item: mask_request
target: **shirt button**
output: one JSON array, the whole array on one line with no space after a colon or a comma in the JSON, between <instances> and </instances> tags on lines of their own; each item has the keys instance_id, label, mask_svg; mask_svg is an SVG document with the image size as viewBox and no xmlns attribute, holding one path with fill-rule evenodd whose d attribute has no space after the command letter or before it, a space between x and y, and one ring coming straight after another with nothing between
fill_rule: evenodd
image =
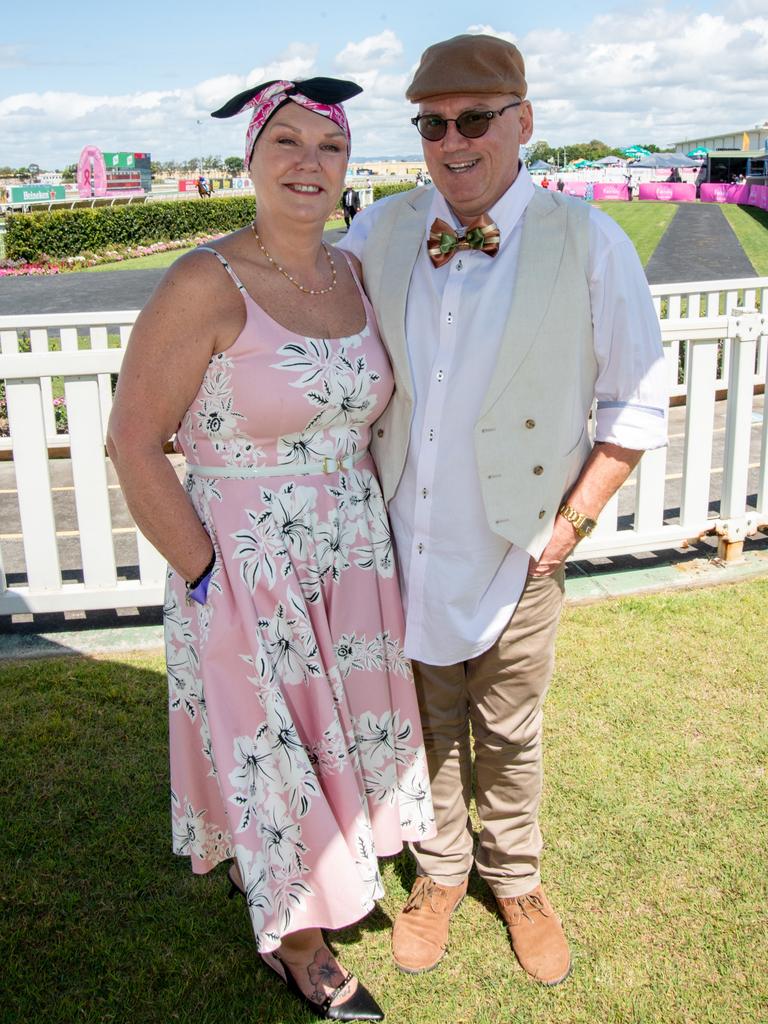
<instances>
[{"instance_id":1,"label":"shirt button","mask_svg":"<svg viewBox=\"0 0 768 1024\"><path fill-rule=\"evenodd\" d=\"M436 377L437 381L440 382L444 379L444 372L441 370L437 372Z\"/></svg>"},{"instance_id":2,"label":"shirt button","mask_svg":"<svg viewBox=\"0 0 768 1024\"><path fill-rule=\"evenodd\" d=\"M423 543L420 542L417 547L417 549L419 554L423 553L423 547L424 549Z\"/></svg>"},{"instance_id":3,"label":"shirt button","mask_svg":"<svg viewBox=\"0 0 768 1024\"><path fill-rule=\"evenodd\" d=\"M429 440L432 441L434 440L434 436L435 432L434 429L430 429L428 433Z\"/></svg>"},{"instance_id":4,"label":"shirt button","mask_svg":"<svg viewBox=\"0 0 768 1024\"><path fill-rule=\"evenodd\" d=\"M426 487L424 489L423 487L422 494L423 498L426 499L428 495L428 491Z\"/></svg>"},{"instance_id":5,"label":"shirt button","mask_svg":"<svg viewBox=\"0 0 768 1024\"><path fill-rule=\"evenodd\" d=\"M453 323L454 318L452 313L448 313L446 318L446 322L449 324Z\"/></svg>"},{"instance_id":6,"label":"shirt button","mask_svg":"<svg viewBox=\"0 0 768 1024\"><path fill-rule=\"evenodd\" d=\"M380 439L381 438L383 437L385 432L383 428L379 428L377 431L377 435Z\"/></svg>"},{"instance_id":7,"label":"shirt button","mask_svg":"<svg viewBox=\"0 0 768 1024\"><path fill-rule=\"evenodd\" d=\"M539 520L544 518L546 514L546 510L543 509L539 511L538 516Z\"/></svg>"},{"instance_id":8,"label":"shirt button","mask_svg":"<svg viewBox=\"0 0 768 1024\"><path fill-rule=\"evenodd\" d=\"M539 465L538 465L533 468L533 473L538 476L543 474L544 470L543 466Z\"/></svg>"},{"instance_id":9,"label":"shirt button","mask_svg":"<svg viewBox=\"0 0 768 1024\"><path fill-rule=\"evenodd\" d=\"M457 272L462 270L463 266L463 262L460 258L455 264L455 268Z\"/></svg>"},{"instance_id":10,"label":"shirt button","mask_svg":"<svg viewBox=\"0 0 768 1024\"><path fill-rule=\"evenodd\" d=\"M525 423L525 427L528 429L533 429L535 426L535 420L528 418L530 419L526 419Z\"/></svg>"}]
</instances>

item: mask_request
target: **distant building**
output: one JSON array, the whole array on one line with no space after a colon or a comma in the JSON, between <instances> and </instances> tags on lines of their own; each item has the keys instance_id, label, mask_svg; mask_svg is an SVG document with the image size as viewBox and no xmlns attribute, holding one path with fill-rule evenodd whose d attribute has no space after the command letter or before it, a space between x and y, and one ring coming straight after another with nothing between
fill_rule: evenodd
<instances>
[{"instance_id":1,"label":"distant building","mask_svg":"<svg viewBox=\"0 0 768 1024\"><path fill-rule=\"evenodd\" d=\"M694 137L673 143L676 153L686 154L699 148L730 151L736 150L763 151L768 152L768 120L759 125L708 136ZM745 146L745 136L747 137Z\"/></svg>"}]
</instances>

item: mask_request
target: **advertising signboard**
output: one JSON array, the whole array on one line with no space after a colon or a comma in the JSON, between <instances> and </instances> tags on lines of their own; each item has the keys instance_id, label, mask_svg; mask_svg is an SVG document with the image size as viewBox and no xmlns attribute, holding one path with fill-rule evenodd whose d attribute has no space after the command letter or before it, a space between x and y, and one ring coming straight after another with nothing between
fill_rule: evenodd
<instances>
[{"instance_id":1,"label":"advertising signboard","mask_svg":"<svg viewBox=\"0 0 768 1024\"><path fill-rule=\"evenodd\" d=\"M16 203L48 202L65 198L65 190L63 186L32 185L25 186L11 186L9 190L9 202Z\"/></svg>"}]
</instances>

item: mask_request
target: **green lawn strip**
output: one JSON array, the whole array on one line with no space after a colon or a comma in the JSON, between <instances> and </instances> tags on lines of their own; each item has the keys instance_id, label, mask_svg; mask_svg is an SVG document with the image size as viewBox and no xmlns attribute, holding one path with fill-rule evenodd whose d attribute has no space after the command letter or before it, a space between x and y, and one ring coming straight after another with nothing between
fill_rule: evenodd
<instances>
[{"instance_id":1,"label":"green lawn strip","mask_svg":"<svg viewBox=\"0 0 768 1024\"><path fill-rule=\"evenodd\" d=\"M105 272L121 270L150 269L167 268L178 258L191 250L191 248L186 248L147 255L113 263L107 263L92 267L83 268L82 272ZM334 219L326 224L325 231L344 227L344 219Z\"/></svg>"},{"instance_id":2,"label":"green lawn strip","mask_svg":"<svg viewBox=\"0 0 768 1024\"><path fill-rule=\"evenodd\" d=\"M550 990L529 982L515 963L487 889L473 874L468 897L453 919L449 954L436 972L421 976L399 975L389 957L389 926L413 880L413 864L406 853L383 864L386 896L372 916L332 938L341 957L378 996L393 1024L729 1024L761 1020L768 999L766 918L765 822L768 727L765 694L764 619L768 579L737 586L637 598L566 610L559 640L557 667L546 709L546 780L541 819L546 843L543 877L572 941L574 973L565 985ZM139 655L96 660L72 659L3 664L0 782L3 928L0 935L5 991L0 1020L19 1022L157 1022L239 1024L245 1020L291 1024L312 1019L259 963L241 901L227 901L224 865L205 877L193 877L187 861L170 854L165 677L160 656Z\"/></svg>"},{"instance_id":3,"label":"green lawn strip","mask_svg":"<svg viewBox=\"0 0 768 1024\"><path fill-rule=\"evenodd\" d=\"M166 268L181 256L190 251L193 247L166 251L124 260L119 262L101 264L96 266L83 268L82 272L103 272L123 270L150 269Z\"/></svg>"},{"instance_id":4,"label":"green lawn strip","mask_svg":"<svg viewBox=\"0 0 768 1024\"><path fill-rule=\"evenodd\" d=\"M742 207L732 204L721 204L721 210L733 229L745 253L759 276L768 276L768 211L753 207Z\"/></svg>"},{"instance_id":5,"label":"green lawn strip","mask_svg":"<svg viewBox=\"0 0 768 1024\"><path fill-rule=\"evenodd\" d=\"M676 204L661 202L617 202L601 201L593 204L613 218L627 234L635 246L643 267L647 264L677 210Z\"/></svg>"}]
</instances>

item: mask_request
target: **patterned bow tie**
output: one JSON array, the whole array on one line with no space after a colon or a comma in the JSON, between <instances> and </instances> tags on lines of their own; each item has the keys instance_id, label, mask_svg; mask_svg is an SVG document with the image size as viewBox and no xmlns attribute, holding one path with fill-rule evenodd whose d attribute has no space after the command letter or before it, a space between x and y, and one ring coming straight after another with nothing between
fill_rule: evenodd
<instances>
[{"instance_id":1,"label":"patterned bow tie","mask_svg":"<svg viewBox=\"0 0 768 1024\"><path fill-rule=\"evenodd\" d=\"M440 218L436 218L431 227L427 245L429 256L434 266L439 267L449 261L457 250L468 249L477 249L492 257L498 252L500 243L500 233L497 225L484 214L467 225L463 237L459 237L452 227Z\"/></svg>"}]
</instances>

